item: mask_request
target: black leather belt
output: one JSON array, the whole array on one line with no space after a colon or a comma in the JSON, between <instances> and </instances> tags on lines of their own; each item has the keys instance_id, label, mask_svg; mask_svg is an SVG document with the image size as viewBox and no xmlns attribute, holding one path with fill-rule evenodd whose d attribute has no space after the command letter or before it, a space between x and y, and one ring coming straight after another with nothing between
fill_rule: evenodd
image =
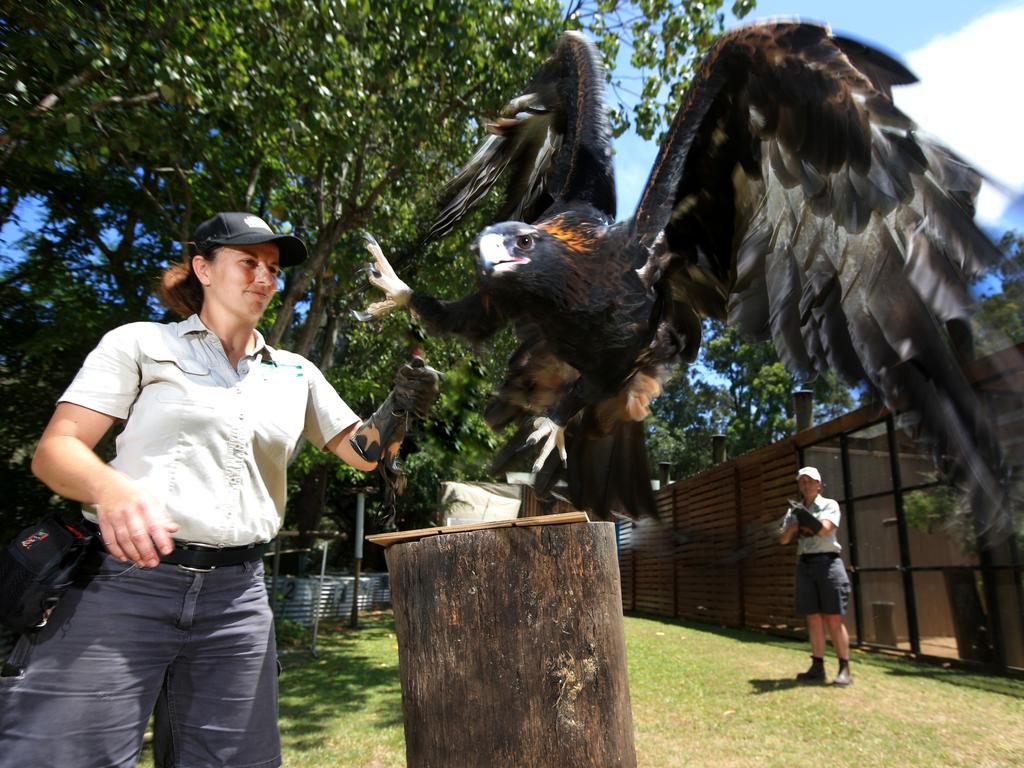
<instances>
[{"instance_id":1,"label":"black leather belt","mask_svg":"<svg viewBox=\"0 0 1024 768\"><path fill-rule=\"evenodd\" d=\"M175 548L170 554L160 556L161 563L177 565L185 570L209 571L215 568L257 561L261 559L266 545L261 543L232 547L220 547L209 545L175 541ZM97 536L94 541L100 542L101 537L98 525L84 518L80 521Z\"/></svg>"},{"instance_id":2,"label":"black leather belt","mask_svg":"<svg viewBox=\"0 0 1024 768\"><path fill-rule=\"evenodd\" d=\"M828 558L832 559L840 556L839 553L812 553L808 554L804 554L800 555L800 559L803 561L822 558Z\"/></svg>"},{"instance_id":3,"label":"black leather belt","mask_svg":"<svg viewBox=\"0 0 1024 768\"><path fill-rule=\"evenodd\" d=\"M214 547L189 543L175 542L175 549L170 553L160 557L162 563L177 565L182 568L200 571L207 571L215 568L257 561L261 559L264 548L263 544L256 544L234 547Z\"/></svg>"}]
</instances>

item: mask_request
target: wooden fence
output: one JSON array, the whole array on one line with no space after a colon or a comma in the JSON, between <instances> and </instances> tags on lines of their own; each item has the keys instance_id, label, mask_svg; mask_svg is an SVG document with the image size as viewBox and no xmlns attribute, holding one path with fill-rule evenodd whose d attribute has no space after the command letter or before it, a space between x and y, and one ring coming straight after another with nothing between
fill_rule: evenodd
<instances>
[{"instance_id":1,"label":"wooden fence","mask_svg":"<svg viewBox=\"0 0 1024 768\"><path fill-rule=\"evenodd\" d=\"M864 408L831 422L715 466L699 474L671 484L656 493L660 519L620 523L620 570L624 610L682 618L732 627L747 627L790 635L803 635L806 626L793 612L795 548L777 544L777 526L786 509L787 499L797 497L795 477L801 448L878 418L881 412L876 408Z\"/></svg>"},{"instance_id":2,"label":"wooden fence","mask_svg":"<svg viewBox=\"0 0 1024 768\"><path fill-rule=\"evenodd\" d=\"M854 642L944 659L981 660L991 657L997 669L1024 669L1024 556L1019 538L1012 537L987 553L964 548L964 540L926 521L907 521L905 499L931 493L932 458L914 448L882 407L870 405L662 488L656 495L660 519L621 523L618 529L623 610L798 636L806 634L804 621L793 612L796 547L777 544L778 526L788 499L797 497L795 476L804 448L807 461L824 472L827 496L842 500L844 521L839 534L845 564L852 574L854 601L844 620ZM1003 459L1014 478L1024 473L1024 344L972 363L967 374L988 400L1000 431Z\"/></svg>"}]
</instances>

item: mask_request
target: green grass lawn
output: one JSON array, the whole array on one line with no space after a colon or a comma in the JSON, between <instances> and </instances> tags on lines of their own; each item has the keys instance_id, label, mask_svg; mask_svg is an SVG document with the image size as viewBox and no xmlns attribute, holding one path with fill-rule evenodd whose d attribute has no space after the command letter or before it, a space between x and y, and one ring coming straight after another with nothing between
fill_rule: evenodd
<instances>
[{"instance_id":1,"label":"green grass lawn","mask_svg":"<svg viewBox=\"0 0 1024 768\"><path fill-rule=\"evenodd\" d=\"M851 688L796 685L791 677L808 666L806 645L761 634L641 617L625 618L630 685L638 764L642 768L686 766L1024 766L1024 681L972 674L854 650L852 665L855 683ZM366 617L356 632L340 626L321 627L317 659L304 650L282 654L285 671L281 679L281 720L285 767L399 768L405 765L397 644L389 613ZM835 672L834 657L827 660L830 676Z\"/></svg>"}]
</instances>

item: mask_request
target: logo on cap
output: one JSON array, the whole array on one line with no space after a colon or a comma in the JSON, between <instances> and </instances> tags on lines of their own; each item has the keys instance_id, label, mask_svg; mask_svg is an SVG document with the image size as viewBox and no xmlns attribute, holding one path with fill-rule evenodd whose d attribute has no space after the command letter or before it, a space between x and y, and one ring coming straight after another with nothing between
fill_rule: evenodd
<instances>
[{"instance_id":1,"label":"logo on cap","mask_svg":"<svg viewBox=\"0 0 1024 768\"><path fill-rule=\"evenodd\" d=\"M258 229L262 229L272 233L271 228L263 220L258 217L249 215L243 219L244 223L251 228Z\"/></svg>"}]
</instances>

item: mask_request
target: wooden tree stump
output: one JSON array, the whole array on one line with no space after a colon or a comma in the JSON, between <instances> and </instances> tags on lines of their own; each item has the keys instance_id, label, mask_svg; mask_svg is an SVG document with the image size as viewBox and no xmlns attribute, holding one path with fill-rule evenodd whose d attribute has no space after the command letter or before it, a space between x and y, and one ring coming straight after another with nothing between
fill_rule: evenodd
<instances>
[{"instance_id":1,"label":"wooden tree stump","mask_svg":"<svg viewBox=\"0 0 1024 768\"><path fill-rule=\"evenodd\" d=\"M389 547L387 555L399 651L408 768L587 768L632 767L636 765L627 672L614 525L608 522L486 529L437 535Z\"/></svg>"}]
</instances>

